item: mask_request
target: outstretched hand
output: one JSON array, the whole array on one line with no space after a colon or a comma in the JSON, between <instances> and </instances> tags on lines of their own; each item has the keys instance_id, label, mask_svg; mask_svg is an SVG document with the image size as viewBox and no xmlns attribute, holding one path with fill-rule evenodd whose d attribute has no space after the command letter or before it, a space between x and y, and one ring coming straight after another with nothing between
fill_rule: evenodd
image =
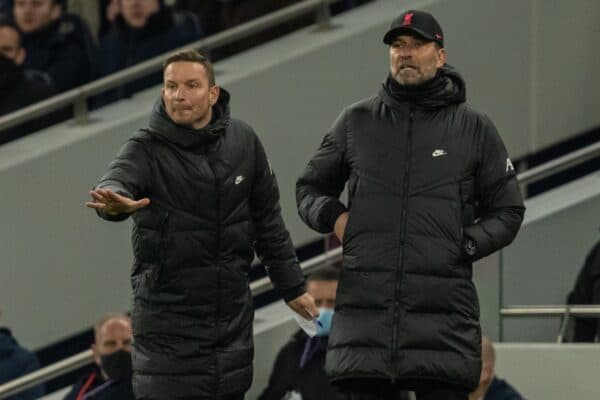
<instances>
[{"instance_id":1,"label":"outstretched hand","mask_svg":"<svg viewBox=\"0 0 600 400\"><path fill-rule=\"evenodd\" d=\"M291 309L304 318L308 320L311 320L319 316L319 312L315 304L314 299L309 293L304 293L303 295L299 296L292 300L286 303Z\"/></svg>"},{"instance_id":2,"label":"outstretched hand","mask_svg":"<svg viewBox=\"0 0 600 400\"><path fill-rule=\"evenodd\" d=\"M113 191L106 189L97 189L90 191L90 194L95 201L84 203L87 207L99 210L110 216L115 216L121 214L130 214L149 205L151 201L147 198L143 198L137 201L121 195Z\"/></svg>"}]
</instances>

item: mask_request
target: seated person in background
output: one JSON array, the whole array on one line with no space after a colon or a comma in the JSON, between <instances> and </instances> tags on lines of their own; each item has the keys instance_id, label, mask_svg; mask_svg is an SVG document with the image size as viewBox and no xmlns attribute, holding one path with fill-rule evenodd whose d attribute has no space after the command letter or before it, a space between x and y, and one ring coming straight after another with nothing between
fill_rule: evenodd
<instances>
[{"instance_id":1,"label":"seated person in background","mask_svg":"<svg viewBox=\"0 0 600 400\"><path fill-rule=\"evenodd\" d=\"M495 351L492 343L489 338L482 336L482 367L479 385L469 396L469 400L523 400L523 397L510 385L505 381L495 376Z\"/></svg>"},{"instance_id":2,"label":"seated person in background","mask_svg":"<svg viewBox=\"0 0 600 400\"><path fill-rule=\"evenodd\" d=\"M40 368L39 362L34 354L20 346L16 340L12 335L10 330L0 326L0 385L11 381L22 376L35 371ZM5 400L31 400L36 399L44 395L44 391L43 384L14 395Z\"/></svg>"},{"instance_id":3,"label":"seated person in background","mask_svg":"<svg viewBox=\"0 0 600 400\"><path fill-rule=\"evenodd\" d=\"M64 400L134 400L132 385L132 370L131 353L132 331L130 318L123 314L111 313L99 320L94 326L95 342L92 346L95 361L99 368L81 379L64 398Z\"/></svg>"},{"instance_id":4,"label":"seated person in background","mask_svg":"<svg viewBox=\"0 0 600 400\"><path fill-rule=\"evenodd\" d=\"M57 90L61 92L83 84L92 79L94 63L92 58L95 53L95 48L90 31L80 17L73 14L63 14L61 0L14 0L13 13L14 21L23 34L23 46L26 50L24 68L42 71L48 74Z\"/></svg>"},{"instance_id":5,"label":"seated person in background","mask_svg":"<svg viewBox=\"0 0 600 400\"><path fill-rule=\"evenodd\" d=\"M117 16L110 32L100 39L99 48L97 57L99 76L105 76L153 57L162 54L199 39L203 36L197 17L190 13L182 13L176 12L164 4L164 0L121 0L119 4L121 13ZM129 97L136 92L162 83L162 71L158 71L103 95L96 101L95 106L103 105L119 99Z\"/></svg>"},{"instance_id":6,"label":"seated person in background","mask_svg":"<svg viewBox=\"0 0 600 400\"><path fill-rule=\"evenodd\" d=\"M21 43L21 36L17 27L12 23L0 20L0 94L0 116L16 111L26 106L52 96L55 92L54 88L50 86L41 74L24 70L23 65L26 56L26 52ZM0 144L50 125L56 121L44 117L4 130L0 134Z\"/></svg>"},{"instance_id":7,"label":"seated person in background","mask_svg":"<svg viewBox=\"0 0 600 400\"><path fill-rule=\"evenodd\" d=\"M313 296L320 313L319 320L322 324L316 336L311 338L301 330L295 333L285 346L278 353L269 381L268 386L260 396L258 400L278 400L282 399L297 400L334 400L338 398L325 373L324 366L328 338L335 302L338 279L338 270L333 267L328 267L311 274L307 279L307 292Z\"/></svg>"},{"instance_id":8,"label":"seated person in background","mask_svg":"<svg viewBox=\"0 0 600 400\"><path fill-rule=\"evenodd\" d=\"M588 254L576 281L574 289L569 295L567 300L568 304L583 305L600 305L600 242L599 240ZM595 342L600 340L600 319L594 318L575 317L573 337L573 342Z\"/></svg>"}]
</instances>

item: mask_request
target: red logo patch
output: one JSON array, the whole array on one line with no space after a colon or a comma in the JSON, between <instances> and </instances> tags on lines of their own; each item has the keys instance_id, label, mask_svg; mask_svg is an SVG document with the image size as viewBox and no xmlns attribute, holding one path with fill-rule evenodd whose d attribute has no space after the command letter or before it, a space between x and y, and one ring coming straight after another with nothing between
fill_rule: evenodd
<instances>
[{"instance_id":1,"label":"red logo patch","mask_svg":"<svg viewBox=\"0 0 600 400\"><path fill-rule=\"evenodd\" d=\"M412 23L412 19L414 15L414 13L407 13L404 17L402 25L403 26L411 25Z\"/></svg>"}]
</instances>

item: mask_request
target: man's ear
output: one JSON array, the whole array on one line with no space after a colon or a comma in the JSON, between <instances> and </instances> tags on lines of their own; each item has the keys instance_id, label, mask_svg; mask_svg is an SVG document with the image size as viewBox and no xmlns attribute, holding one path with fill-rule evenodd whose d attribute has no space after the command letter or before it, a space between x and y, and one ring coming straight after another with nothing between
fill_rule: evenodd
<instances>
[{"instance_id":1,"label":"man's ear","mask_svg":"<svg viewBox=\"0 0 600 400\"><path fill-rule=\"evenodd\" d=\"M438 51L438 58L437 67L440 68L446 64L447 56L445 48L440 48Z\"/></svg>"},{"instance_id":2,"label":"man's ear","mask_svg":"<svg viewBox=\"0 0 600 400\"><path fill-rule=\"evenodd\" d=\"M96 344L92 344L91 347L91 348L93 352L94 359L97 365L100 366L100 356L99 351Z\"/></svg>"},{"instance_id":3,"label":"man's ear","mask_svg":"<svg viewBox=\"0 0 600 400\"><path fill-rule=\"evenodd\" d=\"M217 102L220 95L220 87L216 85L215 85L210 88L209 97L209 101L211 106L214 106Z\"/></svg>"}]
</instances>

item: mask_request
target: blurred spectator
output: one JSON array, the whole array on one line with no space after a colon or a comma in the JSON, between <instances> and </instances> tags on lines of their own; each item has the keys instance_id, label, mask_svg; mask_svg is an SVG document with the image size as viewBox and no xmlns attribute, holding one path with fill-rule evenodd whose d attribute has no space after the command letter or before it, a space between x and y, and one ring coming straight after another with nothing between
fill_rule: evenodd
<instances>
[{"instance_id":1,"label":"blurred spectator","mask_svg":"<svg viewBox=\"0 0 600 400\"><path fill-rule=\"evenodd\" d=\"M130 318L125 315L117 313L110 313L96 323L94 328L95 336L95 343L91 345L98 369L81 378L63 400L134 400L131 378L132 373L131 356L132 330Z\"/></svg>"},{"instance_id":2,"label":"blurred spectator","mask_svg":"<svg viewBox=\"0 0 600 400\"><path fill-rule=\"evenodd\" d=\"M259 400L298 399L309 400L319 400L323 399L334 400L343 398L338 396L330 384L324 370L324 364L328 338L335 302L338 279L338 270L333 267L328 267L314 273L307 278L307 290L313 297L320 313L319 320L322 324L316 336L311 338L301 330L297 331L278 354L269 381L268 386L260 396ZM401 397L397 400L401 400L409 397Z\"/></svg>"},{"instance_id":3,"label":"blurred spectator","mask_svg":"<svg viewBox=\"0 0 600 400\"><path fill-rule=\"evenodd\" d=\"M34 354L20 346L16 340L12 335L10 330L4 327L0 327L0 385L11 381L19 377L40 369L39 362ZM44 395L43 384L22 392L18 394L7 398L6 400L33 400Z\"/></svg>"},{"instance_id":4,"label":"blurred spectator","mask_svg":"<svg viewBox=\"0 0 600 400\"><path fill-rule=\"evenodd\" d=\"M482 367L479 385L469 396L469 400L523 400L523 397L509 384L505 381L495 376L495 351L492 343L485 335L482 339Z\"/></svg>"},{"instance_id":5,"label":"blurred spectator","mask_svg":"<svg viewBox=\"0 0 600 400\"><path fill-rule=\"evenodd\" d=\"M568 304L585 305L600 305L600 242L599 240L588 254L576 281L574 289L569 295L567 300ZM600 340L600 319L578 317L580 318L574 318L573 342L595 342Z\"/></svg>"},{"instance_id":6,"label":"blurred spectator","mask_svg":"<svg viewBox=\"0 0 600 400\"><path fill-rule=\"evenodd\" d=\"M26 69L34 69L46 72L52 79L54 86L60 91L64 91L85 83L92 79L94 63L92 59L95 51L92 36L84 22L78 16L71 14L64 14L61 0L14 0L13 15L15 23L23 33L23 45L27 53L24 65Z\"/></svg>"},{"instance_id":7,"label":"blurred spectator","mask_svg":"<svg viewBox=\"0 0 600 400\"><path fill-rule=\"evenodd\" d=\"M329 383L324 371L324 364L330 325L335 301L338 277L338 271L331 267L327 267L307 277L307 292L312 295L319 310L323 326L315 337L310 337L301 330L297 331L278 354L270 377L268 386L258 400L277 400L285 398L300 398L305 400L336 399L335 392Z\"/></svg>"},{"instance_id":8,"label":"blurred spectator","mask_svg":"<svg viewBox=\"0 0 600 400\"><path fill-rule=\"evenodd\" d=\"M99 40L109 32L115 21L120 12L120 0L98 0L99 7L98 8L98 12L99 24L97 36Z\"/></svg>"},{"instance_id":9,"label":"blurred spectator","mask_svg":"<svg viewBox=\"0 0 600 400\"><path fill-rule=\"evenodd\" d=\"M16 26L11 23L0 21L0 93L0 116L7 114L55 94L55 90L48 84L45 75L34 71L25 71L22 66L27 53L21 44L21 36ZM53 117L43 117L2 131L0 135L0 144L50 125L57 120Z\"/></svg>"},{"instance_id":10,"label":"blurred spectator","mask_svg":"<svg viewBox=\"0 0 600 400\"><path fill-rule=\"evenodd\" d=\"M145 60L172 50L201 38L202 30L196 16L188 12L177 12L166 6L163 0L120 0L120 13L117 17L111 31L100 40L98 58L98 64L100 76L105 76ZM151 75L139 79L102 96L100 104L131 96L135 92L160 84L162 80L162 72L157 72Z\"/></svg>"}]
</instances>

